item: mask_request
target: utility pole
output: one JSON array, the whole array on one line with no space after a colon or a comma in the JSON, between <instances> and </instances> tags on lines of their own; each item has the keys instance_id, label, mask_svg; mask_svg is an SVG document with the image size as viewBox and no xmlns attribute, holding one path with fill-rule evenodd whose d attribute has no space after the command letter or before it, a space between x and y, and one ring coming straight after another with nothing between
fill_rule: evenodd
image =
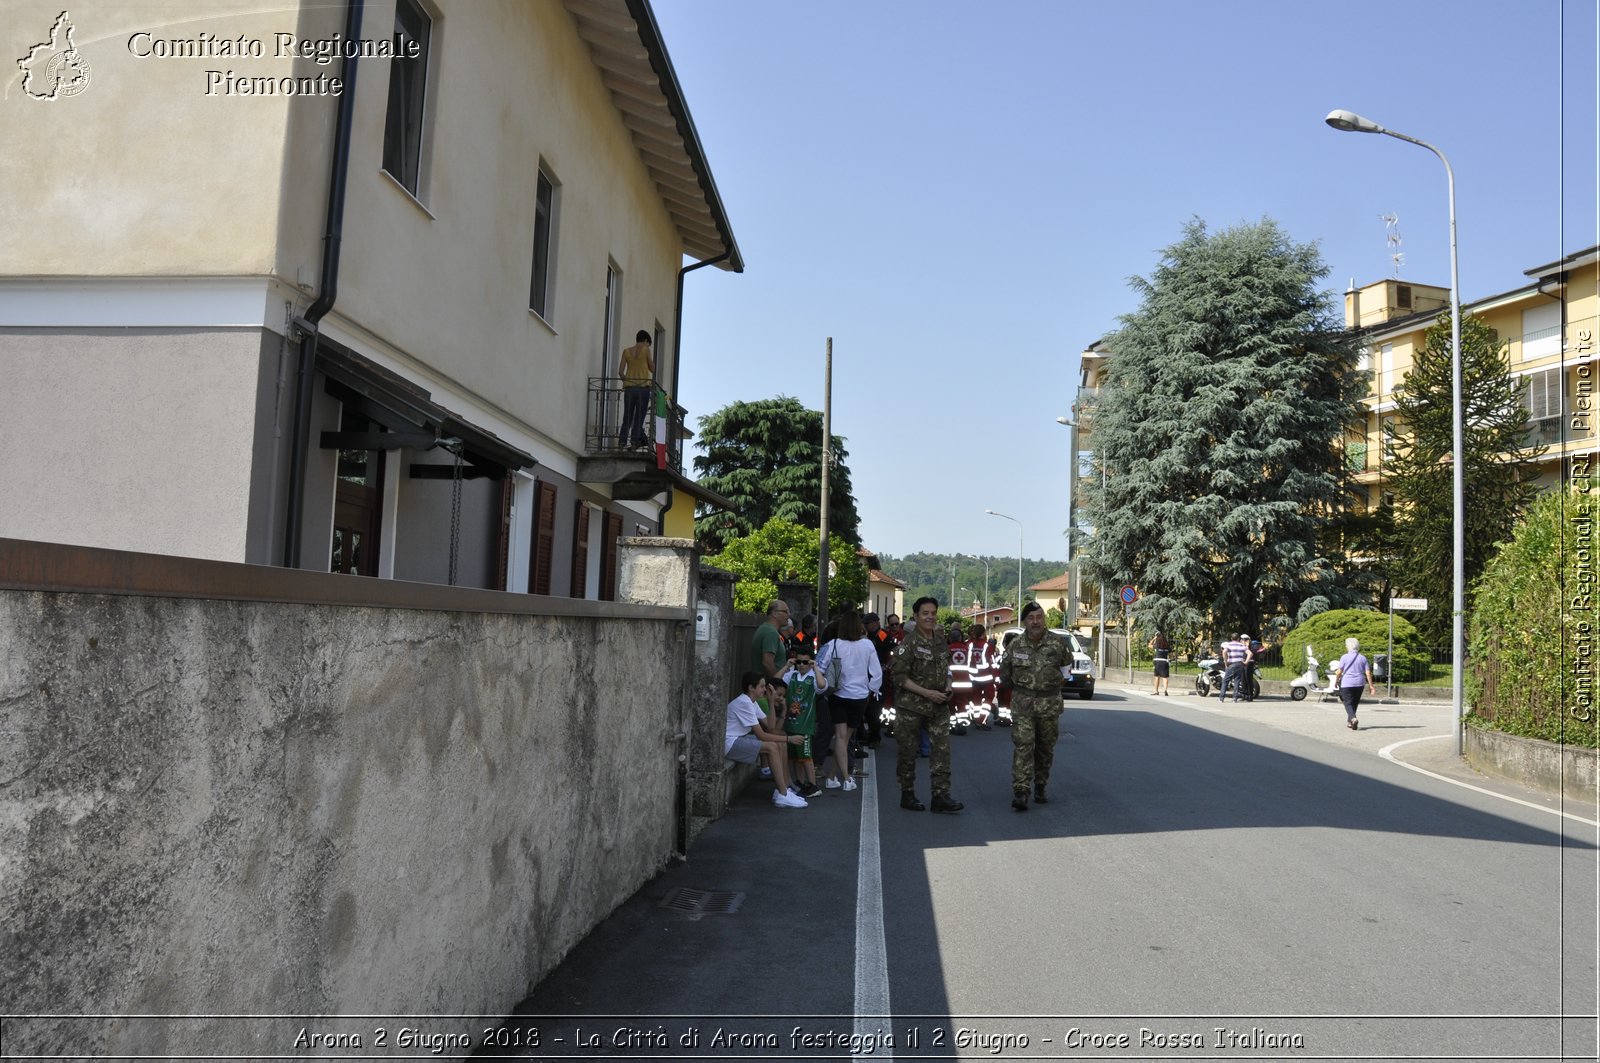
<instances>
[{"instance_id":1,"label":"utility pole","mask_svg":"<svg viewBox=\"0 0 1600 1063\"><path fill-rule=\"evenodd\" d=\"M820 546L818 585L817 619L818 631L826 623L828 615L828 595L830 548L830 523L831 405L832 340L829 336L826 342L824 391L822 421Z\"/></svg>"}]
</instances>

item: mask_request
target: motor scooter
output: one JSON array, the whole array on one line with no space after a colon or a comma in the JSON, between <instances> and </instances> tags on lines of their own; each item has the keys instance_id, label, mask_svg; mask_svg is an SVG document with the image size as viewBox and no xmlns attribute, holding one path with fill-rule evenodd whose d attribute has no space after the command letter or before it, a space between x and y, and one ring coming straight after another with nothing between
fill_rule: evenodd
<instances>
[{"instance_id":1,"label":"motor scooter","mask_svg":"<svg viewBox=\"0 0 1600 1063\"><path fill-rule=\"evenodd\" d=\"M1300 676L1290 681L1290 695L1292 700L1299 701L1304 700L1312 690L1323 696L1337 696L1339 690L1334 686L1336 670L1332 665L1328 670L1326 686L1318 686L1322 666L1314 654L1312 646L1306 645L1305 652L1307 663L1306 671Z\"/></svg>"},{"instance_id":2,"label":"motor scooter","mask_svg":"<svg viewBox=\"0 0 1600 1063\"><path fill-rule=\"evenodd\" d=\"M1202 697L1206 697L1213 691L1220 691L1226 673L1219 658L1204 658L1196 662L1200 670L1196 677L1195 684L1196 693ZM1260 681L1253 668L1246 672L1246 681L1249 685L1250 693L1250 701L1260 697Z\"/></svg>"}]
</instances>

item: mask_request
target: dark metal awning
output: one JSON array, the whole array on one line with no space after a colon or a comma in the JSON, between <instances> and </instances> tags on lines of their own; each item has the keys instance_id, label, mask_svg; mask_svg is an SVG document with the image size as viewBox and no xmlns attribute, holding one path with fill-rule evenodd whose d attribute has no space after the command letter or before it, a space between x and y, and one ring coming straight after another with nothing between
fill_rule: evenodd
<instances>
[{"instance_id":1,"label":"dark metal awning","mask_svg":"<svg viewBox=\"0 0 1600 1063\"><path fill-rule=\"evenodd\" d=\"M327 377L327 392L389 430L385 432L322 432L321 447L331 449L430 449L457 439L463 460L473 467L463 475L503 478L506 472L536 465L535 458L433 401L428 390L323 337L319 337L315 367Z\"/></svg>"}]
</instances>

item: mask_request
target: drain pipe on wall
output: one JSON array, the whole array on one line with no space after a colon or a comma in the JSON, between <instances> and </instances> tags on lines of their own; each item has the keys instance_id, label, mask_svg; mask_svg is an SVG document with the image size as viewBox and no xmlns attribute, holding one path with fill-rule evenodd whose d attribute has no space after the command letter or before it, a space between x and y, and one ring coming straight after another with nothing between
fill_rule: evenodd
<instances>
[{"instance_id":1,"label":"drain pipe on wall","mask_svg":"<svg viewBox=\"0 0 1600 1063\"><path fill-rule=\"evenodd\" d=\"M320 321L332 307L336 299L358 59L348 55L341 59L341 76L344 87L339 99L329 178L322 266L317 298L302 317L294 319L300 342L299 364L294 406L284 548L284 567L298 568L300 564L306 469L308 458L313 383ZM365 0L348 0L344 36L345 41L359 41Z\"/></svg>"}]
</instances>

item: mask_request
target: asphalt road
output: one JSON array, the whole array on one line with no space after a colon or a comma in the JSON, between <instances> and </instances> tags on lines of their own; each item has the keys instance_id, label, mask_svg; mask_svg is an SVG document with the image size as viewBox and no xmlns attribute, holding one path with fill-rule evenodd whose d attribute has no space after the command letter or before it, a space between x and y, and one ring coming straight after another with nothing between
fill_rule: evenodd
<instances>
[{"instance_id":1,"label":"asphalt road","mask_svg":"<svg viewBox=\"0 0 1600 1063\"><path fill-rule=\"evenodd\" d=\"M1338 706L1273 699L1235 707L1184 695L1158 699L1105 686L1094 701L1068 703L1048 805L1011 810L1009 731L977 732L954 739L954 793L968 808L954 817L899 810L891 739L872 765L871 793L826 793L805 810L775 810L756 787L694 845L688 863L665 873L586 939L520 1008L519 1029L541 1028L541 1046L522 1054L555 1058L849 1058L849 1033L874 1055L962 1058L1596 1059L1596 831L1593 810L1575 802L1559 817L1540 799L1512 801L1417 773L1379 755L1397 742L1447 733L1444 709L1367 705L1361 732L1347 732ZM695 918L657 907L673 888L742 892L738 911ZM927 800L926 761L919 761L919 793Z\"/></svg>"}]
</instances>

